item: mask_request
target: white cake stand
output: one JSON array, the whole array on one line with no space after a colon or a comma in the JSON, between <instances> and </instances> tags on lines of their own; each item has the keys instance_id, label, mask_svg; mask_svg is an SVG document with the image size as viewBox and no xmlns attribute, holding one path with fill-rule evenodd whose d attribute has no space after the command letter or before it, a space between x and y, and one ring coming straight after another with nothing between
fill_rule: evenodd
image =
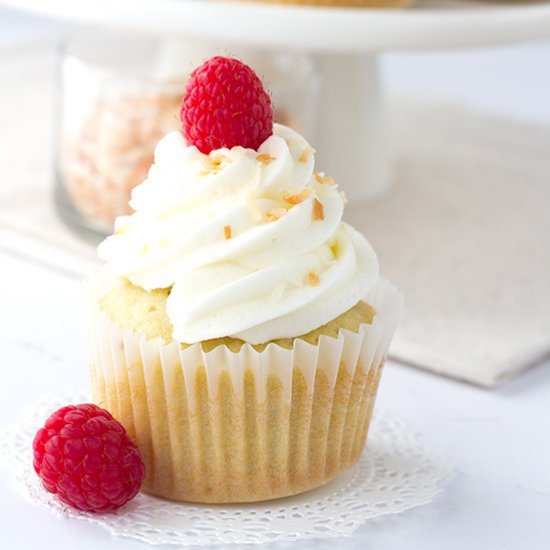
<instances>
[{"instance_id":1,"label":"white cake stand","mask_svg":"<svg viewBox=\"0 0 550 550\"><path fill-rule=\"evenodd\" d=\"M378 66L377 53L381 51L484 46L546 37L550 35L550 4L546 2L527 3L438 0L418 0L413 9L389 10L319 8L213 0L96 0L92 2L77 2L68 0L0 0L0 4L69 21L121 30L143 32L218 42L312 52L320 61L322 80L317 148L319 163L323 170L334 176L354 202L364 201L382 193L389 185L389 164L383 95Z\"/></svg>"}]
</instances>

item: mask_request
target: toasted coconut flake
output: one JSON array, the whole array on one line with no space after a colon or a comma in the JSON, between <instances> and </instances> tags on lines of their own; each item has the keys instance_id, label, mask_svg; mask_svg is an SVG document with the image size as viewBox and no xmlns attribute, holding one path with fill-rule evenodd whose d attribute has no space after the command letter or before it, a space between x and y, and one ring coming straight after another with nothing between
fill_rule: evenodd
<instances>
[{"instance_id":1,"label":"toasted coconut flake","mask_svg":"<svg viewBox=\"0 0 550 550\"><path fill-rule=\"evenodd\" d=\"M276 160L276 158L271 156L270 155L266 153L262 153L257 156L256 159L265 165L269 165L272 162Z\"/></svg>"},{"instance_id":2,"label":"toasted coconut flake","mask_svg":"<svg viewBox=\"0 0 550 550\"><path fill-rule=\"evenodd\" d=\"M219 172L228 164L233 160L218 152L215 156L209 156L205 158L204 163L205 170L199 172L198 176L204 176Z\"/></svg>"},{"instance_id":3,"label":"toasted coconut flake","mask_svg":"<svg viewBox=\"0 0 550 550\"><path fill-rule=\"evenodd\" d=\"M310 286L318 286L320 283L320 279L318 274L312 271L308 273L307 277L307 281Z\"/></svg>"},{"instance_id":4,"label":"toasted coconut flake","mask_svg":"<svg viewBox=\"0 0 550 550\"><path fill-rule=\"evenodd\" d=\"M313 200L312 207L312 219L313 221L324 220L324 207L322 203L316 198Z\"/></svg>"},{"instance_id":5,"label":"toasted coconut flake","mask_svg":"<svg viewBox=\"0 0 550 550\"><path fill-rule=\"evenodd\" d=\"M222 164L225 158L223 155L218 155L211 157L208 158L207 167L212 171L218 171L222 168Z\"/></svg>"},{"instance_id":6,"label":"toasted coconut flake","mask_svg":"<svg viewBox=\"0 0 550 550\"><path fill-rule=\"evenodd\" d=\"M281 207L279 208L274 208L266 211L265 214L267 220L270 221L275 221L279 219L287 213L287 209Z\"/></svg>"},{"instance_id":7,"label":"toasted coconut flake","mask_svg":"<svg viewBox=\"0 0 550 550\"><path fill-rule=\"evenodd\" d=\"M290 204L298 204L306 200L312 193L312 189L306 188L299 193L292 195L288 193L284 193L283 198L284 201Z\"/></svg>"},{"instance_id":8,"label":"toasted coconut flake","mask_svg":"<svg viewBox=\"0 0 550 550\"><path fill-rule=\"evenodd\" d=\"M347 205L349 201L348 200L346 195L344 191L340 191L340 195L345 206L346 205Z\"/></svg>"},{"instance_id":9,"label":"toasted coconut flake","mask_svg":"<svg viewBox=\"0 0 550 550\"><path fill-rule=\"evenodd\" d=\"M334 178L329 176L325 176L325 174L323 173L314 172L314 176L316 181L320 184L323 184L330 185L334 184Z\"/></svg>"},{"instance_id":10,"label":"toasted coconut flake","mask_svg":"<svg viewBox=\"0 0 550 550\"><path fill-rule=\"evenodd\" d=\"M225 239L230 239L232 236L232 232L231 227L230 225L226 225L225 227L224 225L224 235Z\"/></svg>"},{"instance_id":11,"label":"toasted coconut flake","mask_svg":"<svg viewBox=\"0 0 550 550\"><path fill-rule=\"evenodd\" d=\"M298 162L303 163L305 164L315 152L314 148L308 147L307 148L303 150L299 158L298 157Z\"/></svg>"}]
</instances>

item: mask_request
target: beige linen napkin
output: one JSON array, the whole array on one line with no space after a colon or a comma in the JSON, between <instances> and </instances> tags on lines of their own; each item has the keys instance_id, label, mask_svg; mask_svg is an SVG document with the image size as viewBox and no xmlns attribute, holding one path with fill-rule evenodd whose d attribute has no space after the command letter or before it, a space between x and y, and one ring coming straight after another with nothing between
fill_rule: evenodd
<instances>
[{"instance_id":1,"label":"beige linen napkin","mask_svg":"<svg viewBox=\"0 0 550 550\"><path fill-rule=\"evenodd\" d=\"M550 128L486 116L455 106L398 101L393 103L392 127L396 142L396 160L393 189L384 197L364 208L349 210L347 218L367 235L378 253L383 274L395 283L405 295L406 306L391 348L392 357L424 368L486 386L491 386L540 359L550 352Z\"/></svg>"}]
</instances>

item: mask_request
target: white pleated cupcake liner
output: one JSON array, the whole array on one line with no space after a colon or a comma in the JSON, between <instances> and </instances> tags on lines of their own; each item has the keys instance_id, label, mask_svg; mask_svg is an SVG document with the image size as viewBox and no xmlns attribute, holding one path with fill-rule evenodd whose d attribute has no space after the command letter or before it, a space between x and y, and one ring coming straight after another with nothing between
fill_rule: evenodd
<instances>
[{"instance_id":1,"label":"white pleated cupcake liner","mask_svg":"<svg viewBox=\"0 0 550 550\"><path fill-rule=\"evenodd\" d=\"M361 324L357 333L341 329L337 338L321 335L316 346L296 337L291 350L270 342L261 352L248 343L235 353L223 345L205 352L199 342L184 348L179 342L166 343L160 338L152 339L117 326L98 306L98 298L107 292L112 281L101 276L91 283L86 296L89 349L94 400L107 408L123 423L142 451L149 472L145 486L148 491L171 498L209 502L227 502L266 499L290 494L325 483L358 459L367 432L380 374L401 308L401 297L389 283L381 280L365 299L377 311L371 324ZM250 463L255 463L256 480L250 481ZM306 388L292 388L298 379ZM291 410L300 410L299 417L291 417ZM248 381L252 375L254 392Z\"/></svg>"}]
</instances>

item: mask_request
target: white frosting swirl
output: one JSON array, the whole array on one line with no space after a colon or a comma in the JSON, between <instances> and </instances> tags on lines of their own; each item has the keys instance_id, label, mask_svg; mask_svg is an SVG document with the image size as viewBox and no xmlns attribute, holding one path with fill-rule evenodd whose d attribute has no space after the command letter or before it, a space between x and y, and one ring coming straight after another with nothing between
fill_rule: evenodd
<instances>
[{"instance_id":1,"label":"white frosting swirl","mask_svg":"<svg viewBox=\"0 0 550 550\"><path fill-rule=\"evenodd\" d=\"M273 134L256 151L239 147L215 150L206 156L193 146L188 146L179 132L172 132L161 140L155 149L155 161L145 181L133 190L130 205L136 213L116 219L114 234L101 243L98 250L100 257L106 260L115 275L127 277L132 283L147 290L172 287L167 302L167 311L176 340L191 343L224 336L231 336L255 344L279 338L302 335L337 317L362 299L378 278L378 263L374 251L363 236L341 221L344 203L340 193L330 179L314 172L314 152L304 138L289 128L275 124Z\"/></svg>"}]
</instances>

